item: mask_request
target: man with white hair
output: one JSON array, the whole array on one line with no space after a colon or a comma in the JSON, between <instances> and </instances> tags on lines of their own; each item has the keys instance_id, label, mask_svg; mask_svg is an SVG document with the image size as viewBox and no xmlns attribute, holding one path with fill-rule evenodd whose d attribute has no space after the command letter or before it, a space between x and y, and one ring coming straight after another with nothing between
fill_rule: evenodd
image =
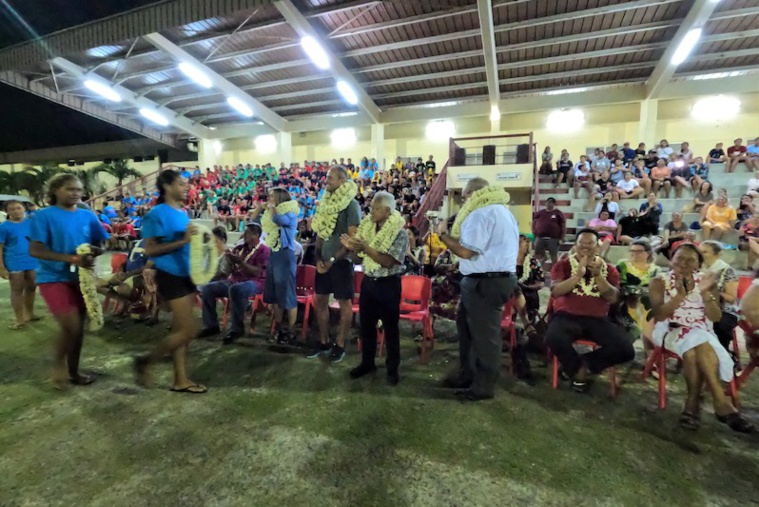
<instances>
[{"instance_id":1,"label":"man with white hair","mask_svg":"<svg viewBox=\"0 0 759 507\"><path fill-rule=\"evenodd\" d=\"M445 382L447 386L462 389L455 394L463 401L475 401L493 398L495 386L502 363L502 343L500 326L504 304L510 299L517 284L515 273L519 244L519 231L517 221L507 208L510 197L502 188L491 186L484 178L474 178L468 182L461 195L465 202L457 215L449 234L447 221L441 221L438 227L438 235L452 253L460 258L459 269L464 277L460 283L461 295L457 318L457 326L460 348L460 368L457 376Z\"/></svg>"},{"instance_id":2,"label":"man with white hair","mask_svg":"<svg viewBox=\"0 0 759 507\"><path fill-rule=\"evenodd\" d=\"M398 370L400 363L399 321L401 297L401 276L406 269L403 263L408 245L408 237L404 227L405 221L397 210L394 196L386 191L380 191L373 196L370 213L362 221L355 236L344 234L341 238L341 244L352 252L359 262L363 258L364 276L361 286L361 296L359 304L360 326L360 336L362 343L362 362L350 372L350 376L355 379L376 371L374 360L376 354L377 338L377 325L381 320L387 347L387 384L397 385L399 378Z\"/></svg>"}]
</instances>

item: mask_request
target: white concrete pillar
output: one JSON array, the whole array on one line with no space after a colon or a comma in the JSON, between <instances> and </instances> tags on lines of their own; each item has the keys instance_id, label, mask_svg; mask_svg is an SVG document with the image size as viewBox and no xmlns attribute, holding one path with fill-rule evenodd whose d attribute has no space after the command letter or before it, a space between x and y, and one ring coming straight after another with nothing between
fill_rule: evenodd
<instances>
[{"instance_id":1,"label":"white concrete pillar","mask_svg":"<svg viewBox=\"0 0 759 507\"><path fill-rule=\"evenodd\" d=\"M204 172L206 168L211 168L215 165L219 164L220 156L223 149L223 141L216 139L198 139L198 165Z\"/></svg>"},{"instance_id":2,"label":"white concrete pillar","mask_svg":"<svg viewBox=\"0 0 759 507\"><path fill-rule=\"evenodd\" d=\"M384 159L384 144L385 140L384 135L384 125L379 123L371 125L371 143L372 147L371 151L372 157L376 159L381 169L387 168L386 162Z\"/></svg>"},{"instance_id":3,"label":"white concrete pillar","mask_svg":"<svg viewBox=\"0 0 759 507\"><path fill-rule=\"evenodd\" d=\"M281 132L277 134L277 151L278 159L277 163L284 162L288 167L290 163L296 162L293 158L292 139L292 134L289 132Z\"/></svg>"},{"instance_id":4,"label":"white concrete pillar","mask_svg":"<svg viewBox=\"0 0 759 507\"><path fill-rule=\"evenodd\" d=\"M656 132L657 119L658 115L658 100L654 99L647 99L640 102L640 115L638 127L638 138L635 142L635 145L640 142L644 142L649 149L654 146L658 139Z\"/></svg>"}]
</instances>

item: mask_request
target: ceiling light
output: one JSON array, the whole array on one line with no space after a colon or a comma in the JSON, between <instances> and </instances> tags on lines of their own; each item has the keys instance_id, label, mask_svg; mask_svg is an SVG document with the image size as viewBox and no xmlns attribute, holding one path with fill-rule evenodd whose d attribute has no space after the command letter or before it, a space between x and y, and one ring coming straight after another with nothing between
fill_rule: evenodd
<instances>
[{"instance_id":1,"label":"ceiling light","mask_svg":"<svg viewBox=\"0 0 759 507\"><path fill-rule=\"evenodd\" d=\"M578 87L574 88L564 88L548 91L544 93L547 95L559 95L577 93L588 91L590 89L587 87Z\"/></svg>"},{"instance_id":2,"label":"ceiling light","mask_svg":"<svg viewBox=\"0 0 759 507\"><path fill-rule=\"evenodd\" d=\"M447 107L448 107L456 105L460 103L459 101L445 101L443 102L439 102L428 104L424 104L418 107L430 108Z\"/></svg>"},{"instance_id":3,"label":"ceiling light","mask_svg":"<svg viewBox=\"0 0 759 507\"><path fill-rule=\"evenodd\" d=\"M212 82L209 76L202 70L196 66L187 62L183 62L178 65L179 69L189 78L196 83L205 88L212 88Z\"/></svg>"},{"instance_id":4,"label":"ceiling light","mask_svg":"<svg viewBox=\"0 0 759 507\"><path fill-rule=\"evenodd\" d=\"M501 115L499 108L496 104L491 106L490 121L495 122L500 121Z\"/></svg>"},{"instance_id":5,"label":"ceiling light","mask_svg":"<svg viewBox=\"0 0 759 507\"><path fill-rule=\"evenodd\" d=\"M554 111L549 114L547 118L547 129L553 132L572 132L580 130L584 124L585 120L585 115L580 109L563 109L562 110Z\"/></svg>"},{"instance_id":6,"label":"ceiling light","mask_svg":"<svg viewBox=\"0 0 759 507\"><path fill-rule=\"evenodd\" d=\"M337 88L340 93L343 97L349 104L354 105L358 104L358 98L356 94L349 84L342 80L337 82Z\"/></svg>"},{"instance_id":7,"label":"ceiling light","mask_svg":"<svg viewBox=\"0 0 759 507\"><path fill-rule=\"evenodd\" d=\"M108 85L98 80L86 79L84 82L85 87L91 91L111 101L116 102L120 102L122 99L119 93Z\"/></svg>"},{"instance_id":8,"label":"ceiling light","mask_svg":"<svg viewBox=\"0 0 759 507\"><path fill-rule=\"evenodd\" d=\"M354 116L358 115L358 113L354 111L352 112L344 112L332 114L331 117L335 118L346 117Z\"/></svg>"},{"instance_id":9,"label":"ceiling light","mask_svg":"<svg viewBox=\"0 0 759 507\"><path fill-rule=\"evenodd\" d=\"M331 141L333 146L338 147L349 147L355 144L356 140L356 134L355 129L351 128L342 128L333 130L331 134Z\"/></svg>"},{"instance_id":10,"label":"ceiling light","mask_svg":"<svg viewBox=\"0 0 759 507\"><path fill-rule=\"evenodd\" d=\"M275 136L270 134L257 136L254 140L255 149L263 154L267 154L274 153L277 148L277 140Z\"/></svg>"},{"instance_id":11,"label":"ceiling light","mask_svg":"<svg viewBox=\"0 0 759 507\"><path fill-rule=\"evenodd\" d=\"M448 142L451 137L455 134L455 124L451 121L430 121L426 127L426 137L433 141L444 142Z\"/></svg>"},{"instance_id":12,"label":"ceiling light","mask_svg":"<svg viewBox=\"0 0 759 507\"><path fill-rule=\"evenodd\" d=\"M722 95L704 97L695 102L692 108L691 113L694 118L704 121L709 121L715 119L715 111L719 111L719 118L724 119L736 116L740 111L741 102L738 98Z\"/></svg>"},{"instance_id":13,"label":"ceiling light","mask_svg":"<svg viewBox=\"0 0 759 507\"><path fill-rule=\"evenodd\" d=\"M148 108L141 108L139 112L144 117L154 123L163 126L169 125L169 122L167 118L156 111Z\"/></svg>"},{"instance_id":14,"label":"ceiling light","mask_svg":"<svg viewBox=\"0 0 759 507\"><path fill-rule=\"evenodd\" d=\"M700 38L702 32L702 28L694 28L687 32L687 33L677 48L671 60L672 64L677 66L684 62L692 51Z\"/></svg>"},{"instance_id":15,"label":"ceiling light","mask_svg":"<svg viewBox=\"0 0 759 507\"><path fill-rule=\"evenodd\" d=\"M253 113L252 109L245 104L242 100L233 96L227 97L227 103L234 109L244 116L248 117L252 117Z\"/></svg>"},{"instance_id":16,"label":"ceiling light","mask_svg":"<svg viewBox=\"0 0 759 507\"><path fill-rule=\"evenodd\" d=\"M301 46L312 61L318 68L325 70L330 68L330 63L328 55L318 42L312 36L304 36L301 40Z\"/></svg>"}]
</instances>

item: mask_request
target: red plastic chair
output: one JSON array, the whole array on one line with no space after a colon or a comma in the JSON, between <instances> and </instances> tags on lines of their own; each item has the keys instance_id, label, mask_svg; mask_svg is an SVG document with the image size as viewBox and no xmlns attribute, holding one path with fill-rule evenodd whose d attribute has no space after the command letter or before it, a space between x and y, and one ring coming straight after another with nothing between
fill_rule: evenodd
<instances>
[{"instance_id":1,"label":"red plastic chair","mask_svg":"<svg viewBox=\"0 0 759 507\"><path fill-rule=\"evenodd\" d=\"M296 278L296 292L297 302L304 305L304 314L302 328L302 339L305 340L309 330L309 322L311 311L314 305L315 288L316 268L310 265L301 265L297 267Z\"/></svg>"},{"instance_id":2,"label":"red plastic chair","mask_svg":"<svg viewBox=\"0 0 759 507\"><path fill-rule=\"evenodd\" d=\"M642 375L644 382L650 375L655 365L659 376L658 384L659 390L659 408L662 409L666 408L666 367L667 359L673 359L682 360L677 354L669 350L659 346L655 346L653 351L645 363ZM739 401L738 402L737 384L735 376L729 385L728 394L731 396L736 407L738 407Z\"/></svg>"},{"instance_id":3,"label":"red plastic chair","mask_svg":"<svg viewBox=\"0 0 759 507\"><path fill-rule=\"evenodd\" d=\"M515 323L513 317L514 313L515 299L511 297L504 305L501 323L501 330L508 333L509 349L511 357L509 368L512 375L515 375L514 351L517 345L517 336Z\"/></svg>"},{"instance_id":4,"label":"red plastic chair","mask_svg":"<svg viewBox=\"0 0 759 507\"><path fill-rule=\"evenodd\" d=\"M739 283L737 293L738 302L742 299L745 293L751 285L753 281L753 277L749 276L741 276L739 279ZM740 355L740 348L738 340L736 331L733 329L732 345L733 351L737 362L736 365L739 370L743 369L741 362Z\"/></svg>"},{"instance_id":5,"label":"red plastic chair","mask_svg":"<svg viewBox=\"0 0 759 507\"><path fill-rule=\"evenodd\" d=\"M400 319L410 321L413 329L413 324L418 322L422 324L423 341L420 347L420 360L422 364L426 363L427 349L432 350L434 347L434 340L433 321L429 306L432 294L432 283L431 279L423 276L411 275L401 277L402 287L400 310ZM382 341L380 345L380 352L384 343L384 333L382 333Z\"/></svg>"},{"instance_id":6,"label":"red plastic chair","mask_svg":"<svg viewBox=\"0 0 759 507\"><path fill-rule=\"evenodd\" d=\"M610 378L611 390L611 397L616 399L617 393L617 380L616 367L613 366L608 369ZM557 356L553 354L553 362L552 385L553 389L558 389L558 381L559 373L558 375L559 364ZM594 341L582 339L574 340L574 344L592 347L594 350L600 346Z\"/></svg>"},{"instance_id":7,"label":"red plastic chair","mask_svg":"<svg viewBox=\"0 0 759 507\"><path fill-rule=\"evenodd\" d=\"M128 260L128 255L125 253L114 253L111 258L110 262L112 270L112 274L116 274L123 273ZM112 299L110 296L106 296L102 305L102 309L104 314L108 312ZM118 309L121 304L119 300L114 300L114 312Z\"/></svg>"},{"instance_id":8,"label":"red plastic chair","mask_svg":"<svg viewBox=\"0 0 759 507\"><path fill-rule=\"evenodd\" d=\"M759 367L759 358L752 358L748 364L737 377L737 387L742 388L748 380L753 370ZM744 332L748 340L748 336L756 334L757 330L753 329L745 320L740 320L739 325Z\"/></svg>"}]
</instances>

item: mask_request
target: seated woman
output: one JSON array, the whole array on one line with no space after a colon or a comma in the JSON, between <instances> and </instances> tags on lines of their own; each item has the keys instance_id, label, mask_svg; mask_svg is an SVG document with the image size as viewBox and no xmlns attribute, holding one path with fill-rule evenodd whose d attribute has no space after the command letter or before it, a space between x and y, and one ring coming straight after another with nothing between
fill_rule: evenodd
<instances>
[{"instance_id":1,"label":"seated woman","mask_svg":"<svg viewBox=\"0 0 759 507\"><path fill-rule=\"evenodd\" d=\"M434 270L435 275L432 279L432 296L430 304L430 310L433 315L443 318L452 320L456 320L457 308L460 296L460 283L462 276L459 270L459 258L449 250L447 249L438 255L435 261Z\"/></svg>"},{"instance_id":2,"label":"seated woman","mask_svg":"<svg viewBox=\"0 0 759 507\"><path fill-rule=\"evenodd\" d=\"M685 243L674 251L670 272L652 280L649 287L649 293L655 325L652 336L654 343L675 353L683 360L683 370L687 385L687 395L684 409L678 421L682 428L696 431L700 426L700 393L705 382L712 394L714 411L718 421L726 424L735 431L746 433L755 431L753 424L740 414L726 393L722 382L730 382L734 379L733 362L729 354L720 344L713 330L713 322L720 321L722 312L716 286L716 276L710 272L701 276L698 272L703 260L701 252L693 245Z\"/></svg>"},{"instance_id":3,"label":"seated woman","mask_svg":"<svg viewBox=\"0 0 759 507\"><path fill-rule=\"evenodd\" d=\"M702 186L704 182L708 182L709 176L709 166L704 162L702 157L697 157L690 168L692 176L691 183L693 191L695 192Z\"/></svg>"},{"instance_id":4,"label":"seated woman","mask_svg":"<svg viewBox=\"0 0 759 507\"><path fill-rule=\"evenodd\" d=\"M713 188L711 183L705 180L698 188L694 196L693 203L685 206L683 209L683 213L688 213L693 212L700 213L700 222L704 219L707 207L714 203Z\"/></svg>"},{"instance_id":5,"label":"seated woman","mask_svg":"<svg viewBox=\"0 0 759 507\"><path fill-rule=\"evenodd\" d=\"M714 322L714 331L723 347L728 351L733 337L733 333L738 323L737 295L739 282L738 277L733 267L720 258L722 250L720 243L710 240L701 243L700 248L704 260L703 264L704 272L713 273L716 277L716 288L721 304L722 316L719 321Z\"/></svg>"},{"instance_id":6,"label":"seated woman","mask_svg":"<svg viewBox=\"0 0 759 507\"><path fill-rule=\"evenodd\" d=\"M644 219L639 216L637 208L630 208L627 213L628 214L619 219L616 240L618 244L625 245L629 245L639 238L647 237L650 233L649 228Z\"/></svg>"},{"instance_id":7,"label":"seated woman","mask_svg":"<svg viewBox=\"0 0 759 507\"><path fill-rule=\"evenodd\" d=\"M603 209L602 209L597 218L595 218L588 223L588 228L593 229L598 234L601 245L599 252L600 256L605 259L611 245L614 243L617 232L618 225L614 220L609 217L609 212Z\"/></svg>"},{"instance_id":8,"label":"seated woman","mask_svg":"<svg viewBox=\"0 0 759 507\"><path fill-rule=\"evenodd\" d=\"M672 220L666 224L663 229L662 243L658 251L664 255L667 259L671 259L671 251L674 243L684 240L689 230L688 226L683 222L683 214L679 212L672 212Z\"/></svg>"},{"instance_id":9,"label":"seated woman","mask_svg":"<svg viewBox=\"0 0 759 507\"><path fill-rule=\"evenodd\" d=\"M591 210L595 208L597 200L601 199L605 199L608 194L609 198L607 201L615 200L615 194L612 192L614 188L614 184L610 177L609 171L604 171L599 178L594 181L592 188L589 189L588 194L588 202L586 208L587 210Z\"/></svg>"},{"instance_id":10,"label":"seated woman","mask_svg":"<svg viewBox=\"0 0 759 507\"><path fill-rule=\"evenodd\" d=\"M639 209L639 215L646 218L650 228L650 234L658 235L658 231L660 222L660 217L663 212L663 207L657 200L656 194L652 192L648 194L646 202L642 203Z\"/></svg>"},{"instance_id":11,"label":"seated woman","mask_svg":"<svg viewBox=\"0 0 759 507\"><path fill-rule=\"evenodd\" d=\"M705 219L701 222L702 232L702 236L704 240L712 239L721 240L725 233L731 230L737 220L737 214L735 208L729 205L725 196L719 196L713 205L708 208Z\"/></svg>"},{"instance_id":12,"label":"seated woman","mask_svg":"<svg viewBox=\"0 0 759 507\"><path fill-rule=\"evenodd\" d=\"M639 184L643 191L643 195L647 195L651 192L652 182L649 176L650 170L647 168L643 159L636 159L631 166L631 172L632 176Z\"/></svg>"},{"instance_id":13,"label":"seated woman","mask_svg":"<svg viewBox=\"0 0 759 507\"><path fill-rule=\"evenodd\" d=\"M520 238L516 269L518 280L517 290L515 292L517 299L516 309L522 321L526 333L530 336L536 332L534 327L539 315L540 303L539 290L543 288L545 280L544 274L540 262L532 254L531 249L532 243L530 238L524 234L520 234Z\"/></svg>"},{"instance_id":14,"label":"seated woman","mask_svg":"<svg viewBox=\"0 0 759 507\"><path fill-rule=\"evenodd\" d=\"M735 227L736 229L740 229L740 227L744 221L754 216L756 212L752 196L748 194L744 194L741 198L740 204L736 211L738 221L736 222Z\"/></svg>"},{"instance_id":15,"label":"seated woman","mask_svg":"<svg viewBox=\"0 0 759 507\"><path fill-rule=\"evenodd\" d=\"M618 199L636 199L640 197L644 194L644 190L636 180L632 178L632 174L628 171L624 171L622 180L615 185L614 193Z\"/></svg>"},{"instance_id":16,"label":"seated woman","mask_svg":"<svg viewBox=\"0 0 759 507\"><path fill-rule=\"evenodd\" d=\"M693 175L688 165L684 164L682 160L678 160L675 164L675 166L671 171L671 176L672 184L675 189L675 194L676 198L682 198L683 189L691 189L692 187L691 181L693 177Z\"/></svg>"},{"instance_id":17,"label":"seated woman","mask_svg":"<svg viewBox=\"0 0 759 507\"><path fill-rule=\"evenodd\" d=\"M604 194L602 200L595 205L595 208L591 208L596 215L600 214L601 210L604 209L609 212L609 218L615 219L620 210L619 204L612 200L612 192L608 192Z\"/></svg>"},{"instance_id":18,"label":"seated woman","mask_svg":"<svg viewBox=\"0 0 759 507\"><path fill-rule=\"evenodd\" d=\"M620 276L620 316L627 321L626 329L630 335L637 339L639 336L643 337L643 344L647 357L652 348L651 341L653 322L649 314L651 307L648 291L650 282L661 274L661 270L654 262L654 254L650 243L645 240L635 240L630 247L630 259L622 259L616 266Z\"/></svg>"},{"instance_id":19,"label":"seated woman","mask_svg":"<svg viewBox=\"0 0 759 507\"><path fill-rule=\"evenodd\" d=\"M405 275L422 275L423 268L425 264L427 255L425 246L421 243L421 239L419 231L416 227L412 226L407 228L408 244L404 262L406 269Z\"/></svg>"}]
</instances>

